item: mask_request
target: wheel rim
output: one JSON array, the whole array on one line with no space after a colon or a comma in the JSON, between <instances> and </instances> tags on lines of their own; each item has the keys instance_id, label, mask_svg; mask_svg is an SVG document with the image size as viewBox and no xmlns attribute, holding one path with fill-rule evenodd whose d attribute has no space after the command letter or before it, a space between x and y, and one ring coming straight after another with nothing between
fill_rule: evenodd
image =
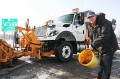
<instances>
[{"instance_id":1,"label":"wheel rim","mask_svg":"<svg viewBox=\"0 0 120 79\"><path fill-rule=\"evenodd\" d=\"M71 50L69 46L64 46L62 50L62 55L64 58L68 58L70 56L71 52Z\"/></svg>"}]
</instances>

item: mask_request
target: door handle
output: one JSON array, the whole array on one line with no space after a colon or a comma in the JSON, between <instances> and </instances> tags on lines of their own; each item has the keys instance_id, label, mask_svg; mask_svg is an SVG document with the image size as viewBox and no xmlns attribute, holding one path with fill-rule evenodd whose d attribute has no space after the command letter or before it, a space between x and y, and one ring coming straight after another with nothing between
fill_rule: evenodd
<instances>
[{"instance_id":1,"label":"door handle","mask_svg":"<svg viewBox=\"0 0 120 79\"><path fill-rule=\"evenodd\" d=\"M76 28L78 27L77 25Z\"/></svg>"},{"instance_id":2,"label":"door handle","mask_svg":"<svg viewBox=\"0 0 120 79\"><path fill-rule=\"evenodd\" d=\"M83 33L84 35L84 31L83 29Z\"/></svg>"}]
</instances>

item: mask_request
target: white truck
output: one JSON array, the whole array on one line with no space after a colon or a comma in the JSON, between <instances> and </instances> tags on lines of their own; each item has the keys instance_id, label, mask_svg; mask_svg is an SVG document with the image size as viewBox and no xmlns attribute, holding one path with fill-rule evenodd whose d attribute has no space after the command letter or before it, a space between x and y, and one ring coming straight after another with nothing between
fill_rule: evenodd
<instances>
[{"instance_id":1,"label":"white truck","mask_svg":"<svg viewBox=\"0 0 120 79\"><path fill-rule=\"evenodd\" d=\"M39 40L44 42L44 50L41 50L46 52L54 49L56 51L55 54L56 58L63 62L69 61L72 58L73 54L77 54L77 52L79 52L84 49L86 48L85 40L86 26L85 19L86 21L86 15L88 11L82 12L78 12L76 11L70 14L65 15L58 17L52 24L52 20L50 24L50 22L46 25L36 28L36 36L37 36Z\"/></svg>"}]
</instances>

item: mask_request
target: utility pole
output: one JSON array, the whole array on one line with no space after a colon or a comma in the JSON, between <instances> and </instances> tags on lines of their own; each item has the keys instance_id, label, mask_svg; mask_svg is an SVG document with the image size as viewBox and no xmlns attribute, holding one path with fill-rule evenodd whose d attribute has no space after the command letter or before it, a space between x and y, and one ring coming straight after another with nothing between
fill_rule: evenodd
<instances>
[{"instance_id":1,"label":"utility pole","mask_svg":"<svg viewBox=\"0 0 120 79\"><path fill-rule=\"evenodd\" d=\"M5 41L5 31L3 31L3 38Z\"/></svg>"}]
</instances>

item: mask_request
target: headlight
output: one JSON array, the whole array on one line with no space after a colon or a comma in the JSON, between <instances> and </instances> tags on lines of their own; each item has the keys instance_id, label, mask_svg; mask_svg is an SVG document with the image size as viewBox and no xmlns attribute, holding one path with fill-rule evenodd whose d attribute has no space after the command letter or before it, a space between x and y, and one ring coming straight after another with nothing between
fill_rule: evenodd
<instances>
[{"instance_id":1,"label":"headlight","mask_svg":"<svg viewBox=\"0 0 120 79\"><path fill-rule=\"evenodd\" d=\"M53 31L47 36L50 37L57 35L59 32L56 30Z\"/></svg>"}]
</instances>

